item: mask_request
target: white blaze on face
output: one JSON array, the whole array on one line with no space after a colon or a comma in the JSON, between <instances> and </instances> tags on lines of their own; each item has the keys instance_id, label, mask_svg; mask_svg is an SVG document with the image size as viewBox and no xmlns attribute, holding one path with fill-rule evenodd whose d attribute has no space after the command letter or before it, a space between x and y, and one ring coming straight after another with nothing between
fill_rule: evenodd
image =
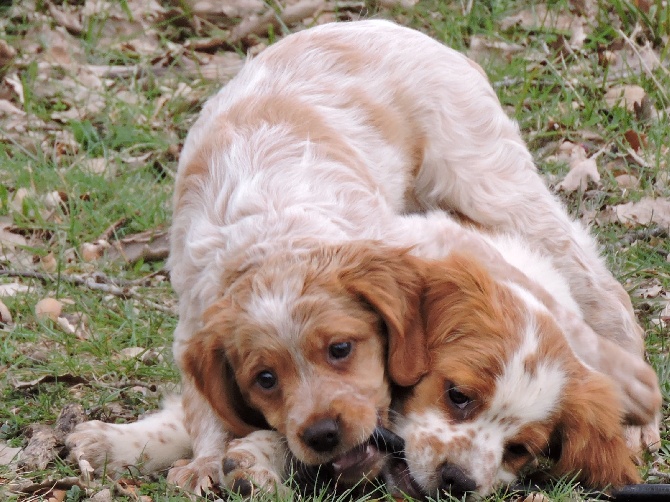
<instances>
[{"instance_id":1,"label":"white blaze on face","mask_svg":"<svg viewBox=\"0 0 670 502\"><path fill-rule=\"evenodd\" d=\"M503 456L507 445L524 426L549 419L556 410L566 383L566 376L559 364L538 355L539 345L539 334L533 311L546 311L542 305L526 291L520 288L513 288L529 308L525 324L520 331L521 343L510 354L499 354L504 361L503 368L489 396L485 396L486 409L472 419L453 423L438 407L408 414L400 426L400 433L407 441L406 451L408 464L411 474L418 484L432 494L439 489L439 473L442 465L447 462L459 467L477 483L477 492L485 496L500 485L513 482L518 474L503 467Z\"/></svg>"},{"instance_id":2,"label":"white blaze on face","mask_svg":"<svg viewBox=\"0 0 670 502\"><path fill-rule=\"evenodd\" d=\"M537 356L538 346L538 335L535 321L532 316L525 327L521 344L506 363L502 373L496 380L495 392L491 400L488 414L507 417L516 418L525 423L545 420L554 412L560 400L566 377L559 364ZM535 365L526 362L535 360Z\"/></svg>"},{"instance_id":3,"label":"white blaze on face","mask_svg":"<svg viewBox=\"0 0 670 502\"><path fill-rule=\"evenodd\" d=\"M283 340L295 338L302 328L301 323L295 318L293 311L301 295L303 284L302 280L282 280L279 288L274 284L268 285L261 283L262 278L258 278L253 285L253 292L248 307L248 312L259 326L269 327Z\"/></svg>"}]
</instances>

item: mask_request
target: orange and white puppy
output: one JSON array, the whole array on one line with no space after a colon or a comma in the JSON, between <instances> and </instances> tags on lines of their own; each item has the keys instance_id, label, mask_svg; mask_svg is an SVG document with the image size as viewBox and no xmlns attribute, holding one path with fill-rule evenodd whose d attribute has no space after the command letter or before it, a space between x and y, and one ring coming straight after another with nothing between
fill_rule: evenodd
<instances>
[{"instance_id":1,"label":"orange and white puppy","mask_svg":"<svg viewBox=\"0 0 670 502\"><path fill-rule=\"evenodd\" d=\"M366 446L374 426L386 422L390 380L405 387L419 381L424 362L403 355L401 343L415 335L403 319L396 320L394 292L413 282L362 241L373 241L426 258L444 257L456 247L487 248L478 234L453 222L447 211L456 211L480 227L520 233L529 245L547 254L564 277L588 324L597 334L615 341L624 357L641 362L643 345L628 297L604 265L585 229L573 222L542 182L515 123L506 116L480 67L462 55L416 31L381 20L325 25L288 36L247 63L233 80L208 101L188 135L180 159L175 191L170 260L172 283L179 297L179 320L174 339L174 355L183 377L183 410L194 457L191 463L171 469L169 480L193 488L223 479L222 462L231 439L270 427L284 437L293 455L306 464L330 462L375 474L380 464L378 455ZM627 410L638 409L650 424L643 432L658 436L651 412L658 385L633 378L635 390L621 388ZM95 426L83 425L71 436L74 455L84 460L100 435ZM584 347L599 368L598 336L578 322L572 328L588 340ZM374 276L382 280L380 302L366 284Z\"/></svg>"},{"instance_id":2,"label":"orange and white puppy","mask_svg":"<svg viewBox=\"0 0 670 502\"><path fill-rule=\"evenodd\" d=\"M600 488L636 483L640 479L626 444L622 419L625 413L615 383L579 359L556 319L533 291L491 270L480 260L455 254L428 273L421 309L425 322L426 350L430 357L426 375L398 404L397 432L405 439L405 462L395 463L389 468L395 489L416 496L448 493L459 498L469 491L483 496L516 480L524 469L537 464L538 458L549 457L554 460L553 475L576 475L586 486ZM564 306L580 316L582 311L572 297L567 283L546 258L523 248L523 244L511 238L497 239L497 247L506 258L537 280Z\"/></svg>"}]
</instances>

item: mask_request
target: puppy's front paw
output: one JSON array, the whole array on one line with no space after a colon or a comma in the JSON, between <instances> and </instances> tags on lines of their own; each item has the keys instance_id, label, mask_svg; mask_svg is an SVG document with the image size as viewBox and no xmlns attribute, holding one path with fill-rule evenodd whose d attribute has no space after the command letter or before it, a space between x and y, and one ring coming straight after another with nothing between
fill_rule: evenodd
<instances>
[{"instance_id":1,"label":"puppy's front paw","mask_svg":"<svg viewBox=\"0 0 670 502\"><path fill-rule=\"evenodd\" d=\"M127 470L128 466L138 463L138 458L124 458L124 453L130 453L127 449L118 451L113 446L121 444L125 441L125 432L117 426L96 420L80 423L66 439L66 445L70 451L70 458L78 463L83 477L88 481L95 475L99 476L105 474L116 476Z\"/></svg>"},{"instance_id":2,"label":"puppy's front paw","mask_svg":"<svg viewBox=\"0 0 670 502\"><path fill-rule=\"evenodd\" d=\"M220 485L223 480L221 469L223 458L218 456L206 456L196 458L192 460L185 460L176 462L168 471L167 479L168 483L175 485L187 491L200 495L209 490L214 486Z\"/></svg>"},{"instance_id":3,"label":"puppy's front paw","mask_svg":"<svg viewBox=\"0 0 670 502\"><path fill-rule=\"evenodd\" d=\"M626 443L638 464L642 463L641 456L645 453L652 453L659 450L661 441L659 429L659 417L655 421L649 424L641 426L626 426L624 430Z\"/></svg>"},{"instance_id":4,"label":"puppy's front paw","mask_svg":"<svg viewBox=\"0 0 670 502\"><path fill-rule=\"evenodd\" d=\"M283 496L289 493L290 489L282 483L285 472L285 466L286 452L283 440L276 432L268 431L256 431L243 438L231 441L223 462L224 483L227 488L246 497L251 497L258 491L277 494Z\"/></svg>"}]
</instances>

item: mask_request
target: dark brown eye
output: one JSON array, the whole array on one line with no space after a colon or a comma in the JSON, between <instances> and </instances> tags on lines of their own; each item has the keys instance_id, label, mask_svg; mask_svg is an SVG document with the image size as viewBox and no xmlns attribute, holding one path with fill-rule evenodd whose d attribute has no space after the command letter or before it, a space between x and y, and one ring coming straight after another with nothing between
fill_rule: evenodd
<instances>
[{"instance_id":1,"label":"dark brown eye","mask_svg":"<svg viewBox=\"0 0 670 502\"><path fill-rule=\"evenodd\" d=\"M466 395L459 391L455 385L451 384L450 383L447 394L449 399L453 405L460 409L464 409L472 400Z\"/></svg>"},{"instance_id":2,"label":"dark brown eye","mask_svg":"<svg viewBox=\"0 0 670 502\"><path fill-rule=\"evenodd\" d=\"M277 384L277 378L275 374L269 371L261 371L256 377L256 381L260 387L266 390L270 390L274 388Z\"/></svg>"},{"instance_id":3,"label":"dark brown eye","mask_svg":"<svg viewBox=\"0 0 670 502\"><path fill-rule=\"evenodd\" d=\"M340 342L329 345L328 352L331 359L339 360L346 358L350 354L352 347L352 342Z\"/></svg>"},{"instance_id":4,"label":"dark brown eye","mask_svg":"<svg viewBox=\"0 0 670 502\"><path fill-rule=\"evenodd\" d=\"M512 443L506 446L505 455L513 458L517 458L522 457L528 455L529 452L525 445L518 443Z\"/></svg>"}]
</instances>

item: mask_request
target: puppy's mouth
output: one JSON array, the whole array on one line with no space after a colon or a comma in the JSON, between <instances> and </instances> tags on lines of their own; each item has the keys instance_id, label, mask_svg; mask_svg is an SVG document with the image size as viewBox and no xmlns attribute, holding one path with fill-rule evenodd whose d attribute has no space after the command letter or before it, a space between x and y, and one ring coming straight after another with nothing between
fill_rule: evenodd
<instances>
[{"instance_id":1,"label":"puppy's mouth","mask_svg":"<svg viewBox=\"0 0 670 502\"><path fill-rule=\"evenodd\" d=\"M366 442L339 456L334 459L329 463L328 468L333 479L339 483L352 484L357 482L364 478L376 477L381 467L385 454L377 448L377 446L371 442Z\"/></svg>"},{"instance_id":2,"label":"puppy's mouth","mask_svg":"<svg viewBox=\"0 0 670 502\"><path fill-rule=\"evenodd\" d=\"M378 475L389 457L402 456L404 449L404 440L387 429L381 427L377 427L368 441L339 456L331 461L328 466L333 478L344 484L358 481L364 478L372 479Z\"/></svg>"}]
</instances>

